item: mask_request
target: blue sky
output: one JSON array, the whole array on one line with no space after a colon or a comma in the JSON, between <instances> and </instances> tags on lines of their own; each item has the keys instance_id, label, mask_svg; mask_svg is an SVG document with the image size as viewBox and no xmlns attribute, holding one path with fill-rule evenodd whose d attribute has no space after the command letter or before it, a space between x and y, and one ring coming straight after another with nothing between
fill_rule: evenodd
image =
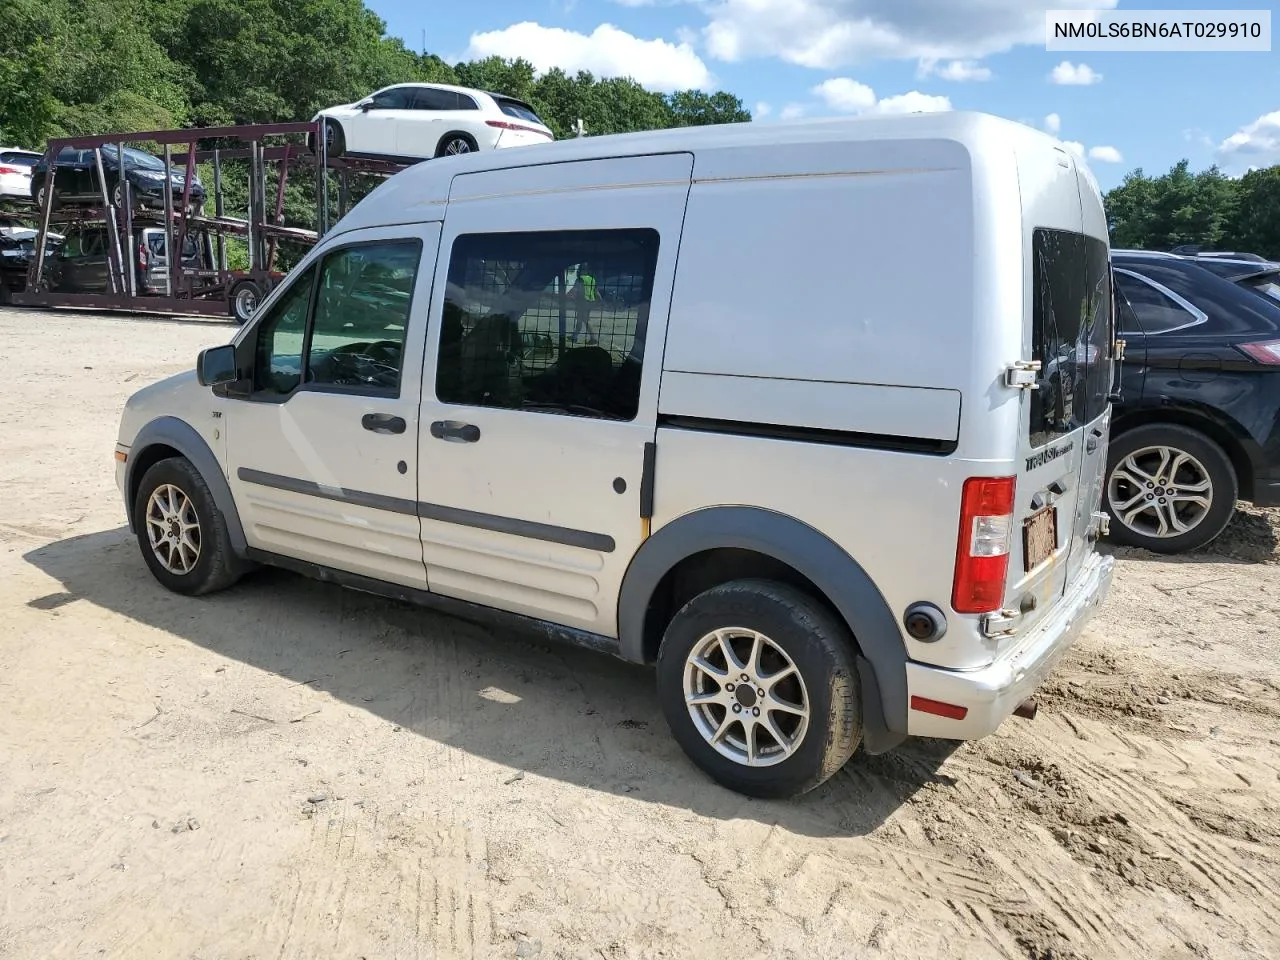
<instances>
[{"instance_id":1,"label":"blue sky","mask_svg":"<svg viewBox=\"0 0 1280 960\"><path fill-rule=\"evenodd\" d=\"M1231 174L1280 162L1280 52L1195 53L1047 52L1044 48L1044 9L1018 0L491 0L453 5L407 0L365 0L412 49L428 48L451 62L492 53L524 57L540 68L588 69L598 75L629 75L655 91L692 87L727 90L740 98L761 124L789 117L946 108L984 110L1051 130L1085 154L1103 189L1116 185L1135 166L1159 174L1185 156L1196 170L1216 162ZM1055 0L1052 8L1187 9L1267 9L1258 2Z\"/></svg>"}]
</instances>

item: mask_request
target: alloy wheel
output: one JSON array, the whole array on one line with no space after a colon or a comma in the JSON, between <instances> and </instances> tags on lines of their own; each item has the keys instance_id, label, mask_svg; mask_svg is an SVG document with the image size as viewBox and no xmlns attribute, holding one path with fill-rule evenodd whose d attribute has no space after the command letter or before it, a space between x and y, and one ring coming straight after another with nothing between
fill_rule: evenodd
<instances>
[{"instance_id":1,"label":"alloy wheel","mask_svg":"<svg viewBox=\"0 0 1280 960\"><path fill-rule=\"evenodd\" d=\"M791 757L800 746L809 727L810 713L808 693L796 664L779 645L760 632L743 628L722 628L705 635L692 648L685 661L683 688L687 710L702 738L721 755L743 766L758 767L772 766Z\"/></svg>"},{"instance_id":2,"label":"alloy wheel","mask_svg":"<svg viewBox=\"0 0 1280 960\"><path fill-rule=\"evenodd\" d=\"M1141 448L1129 454L1112 470L1107 487L1108 501L1114 515L1128 528L1144 536L1163 539L1187 534L1202 522L1213 504L1213 485L1209 472L1201 461L1189 453L1172 447L1160 445Z\"/></svg>"},{"instance_id":3,"label":"alloy wheel","mask_svg":"<svg viewBox=\"0 0 1280 960\"><path fill-rule=\"evenodd\" d=\"M173 484L162 484L154 490L148 500L145 518L148 541L155 557L164 569L179 576L191 573L199 559L201 548L201 526L192 501L183 491Z\"/></svg>"}]
</instances>

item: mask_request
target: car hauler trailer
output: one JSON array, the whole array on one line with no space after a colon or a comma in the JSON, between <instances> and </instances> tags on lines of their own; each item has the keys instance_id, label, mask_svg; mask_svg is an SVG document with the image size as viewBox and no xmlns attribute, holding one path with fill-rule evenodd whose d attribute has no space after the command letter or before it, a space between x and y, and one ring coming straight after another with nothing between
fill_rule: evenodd
<instances>
[{"instance_id":1,"label":"car hauler trailer","mask_svg":"<svg viewBox=\"0 0 1280 960\"><path fill-rule=\"evenodd\" d=\"M100 227L105 238L105 285L100 291L60 289L51 279L45 243L36 243L24 290L11 293L11 303L21 306L64 307L221 316L231 315L241 322L285 274L276 264L281 241L310 247L330 228L330 172L336 174L338 220L349 204L352 174L386 177L405 168L406 163L356 157L330 158L318 123L305 122L121 133L51 139L42 162L43 178L29 217L40 238L90 226ZM129 174L133 144L155 145L161 152L150 180L161 180L157 207L139 204L138 190ZM290 176L301 174L314 179L315 227L285 224L285 196ZM143 282L147 269L145 245L136 243L139 230L163 231L163 283ZM247 208L241 217L226 209L226 162L247 173ZM248 265L243 269L229 268L227 238L237 237L247 245ZM210 237L209 255L191 263L183 254L190 236ZM214 176L210 195L196 177L198 164L210 164ZM76 179L77 190L59 191L59 180ZM273 189L268 191L268 171L275 168Z\"/></svg>"}]
</instances>

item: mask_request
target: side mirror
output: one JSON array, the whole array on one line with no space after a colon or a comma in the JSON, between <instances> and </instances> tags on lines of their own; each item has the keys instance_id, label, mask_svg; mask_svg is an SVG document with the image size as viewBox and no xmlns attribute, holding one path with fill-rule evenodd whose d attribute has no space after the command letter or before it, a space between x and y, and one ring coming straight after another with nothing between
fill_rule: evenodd
<instances>
[{"instance_id":1,"label":"side mirror","mask_svg":"<svg viewBox=\"0 0 1280 960\"><path fill-rule=\"evenodd\" d=\"M201 386L214 386L233 382L239 379L234 345L227 344L202 350L197 359L197 379Z\"/></svg>"},{"instance_id":2,"label":"side mirror","mask_svg":"<svg viewBox=\"0 0 1280 960\"><path fill-rule=\"evenodd\" d=\"M360 104L359 109L363 112L368 113L373 107L373 101L367 101Z\"/></svg>"}]
</instances>

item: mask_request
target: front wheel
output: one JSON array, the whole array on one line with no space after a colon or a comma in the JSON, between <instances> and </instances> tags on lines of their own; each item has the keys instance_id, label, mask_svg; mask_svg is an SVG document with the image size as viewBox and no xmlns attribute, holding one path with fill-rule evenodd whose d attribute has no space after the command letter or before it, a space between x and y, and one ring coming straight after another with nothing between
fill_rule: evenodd
<instances>
[{"instance_id":1,"label":"front wheel","mask_svg":"<svg viewBox=\"0 0 1280 960\"><path fill-rule=\"evenodd\" d=\"M1119 543L1168 554L1200 549L1220 535L1232 517L1238 495L1238 482L1232 462L1220 445L1195 429L1173 424L1147 424L1118 435L1110 441L1104 504L1112 520L1110 537Z\"/></svg>"},{"instance_id":2,"label":"front wheel","mask_svg":"<svg viewBox=\"0 0 1280 960\"><path fill-rule=\"evenodd\" d=\"M211 491L197 469L186 458L174 457L157 462L146 471L139 485L134 504L135 533L145 561L155 578L169 590L186 595L201 595L226 588L240 578L245 568L233 552L225 520L217 508Z\"/></svg>"},{"instance_id":3,"label":"front wheel","mask_svg":"<svg viewBox=\"0 0 1280 960\"><path fill-rule=\"evenodd\" d=\"M784 798L806 793L834 775L852 755L861 739L861 707L852 640L843 624L809 596L785 584L760 580L740 580L717 586L695 597L674 616L664 635L657 663L658 695L671 732L693 762L724 787L753 797Z\"/></svg>"}]
</instances>

